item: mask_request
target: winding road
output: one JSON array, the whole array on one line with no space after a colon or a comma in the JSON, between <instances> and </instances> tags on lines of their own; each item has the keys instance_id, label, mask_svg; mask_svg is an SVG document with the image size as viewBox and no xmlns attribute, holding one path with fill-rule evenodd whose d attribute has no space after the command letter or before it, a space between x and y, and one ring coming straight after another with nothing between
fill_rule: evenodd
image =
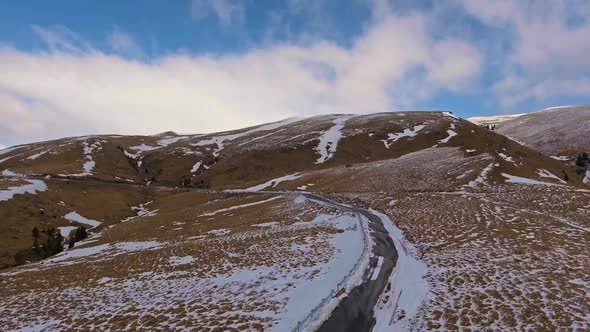
<instances>
[{"instance_id":1,"label":"winding road","mask_svg":"<svg viewBox=\"0 0 590 332\"><path fill-rule=\"evenodd\" d=\"M395 246L380 217L366 210L334 202L318 195L306 193L305 197L345 210L361 214L369 221L369 230L374 244L371 250L374 257L370 265L364 273L363 283L352 289L349 293L332 312L328 319L317 330L322 332L341 331L371 331L375 321L373 310L385 288L388 286L389 278L398 259L398 255ZM381 268L375 272L377 261L381 260ZM384 257L381 259L376 257Z\"/></svg>"}]
</instances>

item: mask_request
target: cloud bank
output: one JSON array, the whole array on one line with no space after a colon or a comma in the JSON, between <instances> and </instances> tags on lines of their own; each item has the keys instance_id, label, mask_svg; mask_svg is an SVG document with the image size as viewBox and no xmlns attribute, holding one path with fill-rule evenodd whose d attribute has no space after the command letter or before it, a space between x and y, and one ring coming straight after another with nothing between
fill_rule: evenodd
<instances>
[{"instance_id":1,"label":"cloud bank","mask_svg":"<svg viewBox=\"0 0 590 332\"><path fill-rule=\"evenodd\" d=\"M364 113L417 108L441 97L478 98L479 105L490 104L495 113L532 111L522 106L559 97L590 97L590 1L566 0L543 2L528 0L502 0L496 1L456 0L436 3L433 7L406 9L396 1L378 0L359 0L371 7L369 17L358 33L351 34L345 42L321 34L321 29L333 30L322 0L289 0L287 10L308 17L309 29L292 38L264 40L232 53L191 53L184 50L147 57L143 50L148 49L118 25L105 33L103 43L91 42L62 25L30 27L46 45L42 51L23 50L6 43L0 46L0 143L6 145L77 135L97 133L150 134L171 130L190 133L209 132L238 128L293 116L329 113ZM190 5L188 19L216 24L224 31L248 27L247 3L230 0L193 0ZM295 32L282 14L271 12L275 20L263 34L292 36Z\"/></svg>"},{"instance_id":2,"label":"cloud bank","mask_svg":"<svg viewBox=\"0 0 590 332\"><path fill-rule=\"evenodd\" d=\"M203 55L173 54L142 62L89 47L79 36L62 27L34 28L49 46L48 52L30 53L4 46L0 50L0 107L5 119L0 125L0 141L28 141L90 133L132 133L147 134L170 130L182 132L208 132L242 127L298 115L352 112L364 113L390 110L394 107L409 106L441 89L461 89L478 74L481 66L481 56L477 49L458 39L435 40L431 36L428 16L416 14L407 16L388 15L375 21L347 48L326 40L318 40L307 45L276 44L261 48L254 48L237 55ZM126 52L135 49L135 42L117 29L108 37L112 47ZM415 93L402 88L406 82L418 88Z\"/></svg>"},{"instance_id":3,"label":"cloud bank","mask_svg":"<svg viewBox=\"0 0 590 332\"><path fill-rule=\"evenodd\" d=\"M481 20L484 24L502 29L513 38L513 50L507 57L502 79L494 84L493 88L504 106L511 107L529 99L542 100L557 96L590 96L590 23L590 2L577 0L567 1L514 1L510 0L492 1L462 0L463 4L468 13Z\"/></svg>"}]
</instances>

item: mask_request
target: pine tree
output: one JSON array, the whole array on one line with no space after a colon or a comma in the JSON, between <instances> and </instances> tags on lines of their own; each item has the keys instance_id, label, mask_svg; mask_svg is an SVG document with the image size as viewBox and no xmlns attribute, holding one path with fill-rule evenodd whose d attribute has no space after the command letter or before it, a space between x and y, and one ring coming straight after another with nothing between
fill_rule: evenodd
<instances>
[{"instance_id":1,"label":"pine tree","mask_svg":"<svg viewBox=\"0 0 590 332\"><path fill-rule=\"evenodd\" d=\"M32 231L32 236L36 239L40 238L39 237L39 231L37 227L35 226Z\"/></svg>"},{"instance_id":2,"label":"pine tree","mask_svg":"<svg viewBox=\"0 0 590 332\"><path fill-rule=\"evenodd\" d=\"M33 250L36 254L40 254L40 250L39 246L38 239L36 236L33 241Z\"/></svg>"},{"instance_id":3,"label":"pine tree","mask_svg":"<svg viewBox=\"0 0 590 332\"><path fill-rule=\"evenodd\" d=\"M62 233L57 232L55 236L54 245L52 252L52 256L53 255L57 254L63 251L63 244L64 240L62 235L60 234Z\"/></svg>"},{"instance_id":4,"label":"pine tree","mask_svg":"<svg viewBox=\"0 0 590 332\"><path fill-rule=\"evenodd\" d=\"M69 236L68 241L68 247L69 249L73 248L75 243L75 239L74 236Z\"/></svg>"},{"instance_id":5,"label":"pine tree","mask_svg":"<svg viewBox=\"0 0 590 332\"><path fill-rule=\"evenodd\" d=\"M75 237L75 241L77 242L85 239L88 237L87 232L85 227L79 226L76 230Z\"/></svg>"}]
</instances>

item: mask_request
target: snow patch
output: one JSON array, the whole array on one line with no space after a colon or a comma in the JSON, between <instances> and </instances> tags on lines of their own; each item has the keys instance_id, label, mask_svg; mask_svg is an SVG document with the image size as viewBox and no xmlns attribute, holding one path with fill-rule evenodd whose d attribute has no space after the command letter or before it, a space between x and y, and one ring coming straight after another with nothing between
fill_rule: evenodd
<instances>
[{"instance_id":1,"label":"snow patch","mask_svg":"<svg viewBox=\"0 0 590 332\"><path fill-rule=\"evenodd\" d=\"M174 266L190 264L194 262L194 258L191 256L185 256L181 257L175 256L173 256L169 258L169 263Z\"/></svg>"},{"instance_id":2,"label":"snow patch","mask_svg":"<svg viewBox=\"0 0 590 332\"><path fill-rule=\"evenodd\" d=\"M194 173L198 171L202 163L202 161L198 161L200 162L195 163L191 169L191 173Z\"/></svg>"},{"instance_id":3,"label":"snow patch","mask_svg":"<svg viewBox=\"0 0 590 332\"><path fill-rule=\"evenodd\" d=\"M441 113L444 115L442 116L451 117L455 119L460 119L451 112L445 111Z\"/></svg>"},{"instance_id":4,"label":"snow patch","mask_svg":"<svg viewBox=\"0 0 590 332\"><path fill-rule=\"evenodd\" d=\"M8 169L6 169L2 171L1 175L5 177L16 177L20 176L16 173Z\"/></svg>"},{"instance_id":5,"label":"snow patch","mask_svg":"<svg viewBox=\"0 0 590 332\"><path fill-rule=\"evenodd\" d=\"M561 183L564 184L567 182L563 180L557 176L545 169L538 169L537 172L538 176L542 178L548 178L556 180Z\"/></svg>"},{"instance_id":6,"label":"snow patch","mask_svg":"<svg viewBox=\"0 0 590 332\"><path fill-rule=\"evenodd\" d=\"M219 213L230 211L246 207L253 206L273 201L282 197L283 196L276 196L268 199L263 200L250 203L243 204L220 209L212 212L202 214L202 215L199 216L211 216L215 215Z\"/></svg>"},{"instance_id":7,"label":"snow patch","mask_svg":"<svg viewBox=\"0 0 590 332\"><path fill-rule=\"evenodd\" d=\"M134 242L123 242L115 243L114 245L118 250L126 252L132 252L153 249L158 248L164 245L160 242L154 241L136 241Z\"/></svg>"},{"instance_id":8,"label":"snow patch","mask_svg":"<svg viewBox=\"0 0 590 332\"><path fill-rule=\"evenodd\" d=\"M43 151L42 151L38 153L32 155L26 158L26 159L30 160L34 160L37 159L50 151L51 150L45 150Z\"/></svg>"},{"instance_id":9,"label":"snow patch","mask_svg":"<svg viewBox=\"0 0 590 332\"><path fill-rule=\"evenodd\" d=\"M129 148L138 152L146 152L155 150L161 148L161 146L154 146L143 144L135 146L133 146L129 147Z\"/></svg>"},{"instance_id":10,"label":"snow patch","mask_svg":"<svg viewBox=\"0 0 590 332\"><path fill-rule=\"evenodd\" d=\"M109 257L111 257L126 253L139 251L156 249L162 247L164 243L153 241L134 241L130 242L123 242L103 244L96 246L69 250L52 257L41 264L48 264L66 261L78 258L98 255L110 251Z\"/></svg>"},{"instance_id":11,"label":"snow patch","mask_svg":"<svg viewBox=\"0 0 590 332\"><path fill-rule=\"evenodd\" d=\"M505 154L501 152L497 154L499 155L499 156L506 161L512 163L514 163L514 161L512 157L507 155L508 154Z\"/></svg>"},{"instance_id":12,"label":"snow patch","mask_svg":"<svg viewBox=\"0 0 590 332\"><path fill-rule=\"evenodd\" d=\"M279 225L279 223L277 222L268 222L264 223L254 224L251 226L260 227L271 227Z\"/></svg>"},{"instance_id":13,"label":"snow patch","mask_svg":"<svg viewBox=\"0 0 590 332\"><path fill-rule=\"evenodd\" d=\"M496 165L495 163L490 163L489 165L485 167L477 178L471 181L466 185L473 188L475 188L479 185L485 185L488 174L493 170Z\"/></svg>"},{"instance_id":14,"label":"snow patch","mask_svg":"<svg viewBox=\"0 0 590 332\"><path fill-rule=\"evenodd\" d=\"M205 165L202 161L198 161L195 165L194 164L191 170L191 173L194 173L198 171L201 167L201 166L205 169L209 169L209 166Z\"/></svg>"},{"instance_id":15,"label":"snow patch","mask_svg":"<svg viewBox=\"0 0 590 332\"><path fill-rule=\"evenodd\" d=\"M342 131L345 125L345 123L351 116L347 116L345 117L340 117L334 120L333 119L334 126L333 126L322 134L319 138L319 143L315 149L320 155L320 156L315 163L320 164L325 162L333 157L336 152L338 143L343 136Z\"/></svg>"},{"instance_id":16,"label":"snow patch","mask_svg":"<svg viewBox=\"0 0 590 332\"><path fill-rule=\"evenodd\" d=\"M448 143L451 138L458 135L454 130L455 128L455 124L453 123L451 123L450 127L447 131L448 136L446 138L439 140L437 145L434 146L436 146L440 144L444 144Z\"/></svg>"},{"instance_id":17,"label":"snow patch","mask_svg":"<svg viewBox=\"0 0 590 332\"><path fill-rule=\"evenodd\" d=\"M568 161L573 158L566 156L549 156L553 159L561 161Z\"/></svg>"},{"instance_id":18,"label":"snow patch","mask_svg":"<svg viewBox=\"0 0 590 332\"><path fill-rule=\"evenodd\" d=\"M131 153L126 150L123 150L123 152L128 158L133 159L137 159L140 155L140 153Z\"/></svg>"},{"instance_id":19,"label":"snow patch","mask_svg":"<svg viewBox=\"0 0 590 332\"><path fill-rule=\"evenodd\" d=\"M218 236L225 235L231 232L231 230L227 229L215 229L210 231L206 233L209 234L210 234Z\"/></svg>"},{"instance_id":20,"label":"snow patch","mask_svg":"<svg viewBox=\"0 0 590 332\"><path fill-rule=\"evenodd\" d=\"M226 141L232 141L241 137L249 135L253 133L264 131L274 130L291 123L296 122L302 119L298 117L292 117L284 120L269 124L260 126L244 132L233 134L228 135L216 136L206 139L200 141L189 145L196 146L202 146L215 145L218 147L213 150L213 156L218 157L220 152L224 149Z\"/></svg>"},{"instance_id":21,"label":"snow patch","mask_svg":"<svg viewBox=\"0 0 590 332\"><path fill-rule=\"evenodd\" d=\"M178 142L180 140L186 139L190 137L186 136L181 136L175 137L171 136L167 136L159 140L158 143L161 146L167 146L174 143Z\"/></svg>"},{"instance_id":22,"label":"snow patch","mask_svg":"<svg viewBox=\"0 0 590 332\"><path fill-rule=\"evenodd\" d=\"M521 184L530 185L539 185L554 186L558 184L539 181L523 177L516 176L505 173L500 173L506 178L507 178L506 182L509 183Z\"/></svg>"},{"instance_id":23,"label":"snow patch","mask_svg":"<svg viewBox=\"0 0 590 332\"><path fill-rule=\"evenodd\" d=\"M15 196L13 195L29 193L34 194L38 191L47 191L47 185L41 180L36 180L22 179L25 181L30 183L28 184L18 186L10 187L4 190L0 190L0 201L6 201L11 199ZM11 174L15 175L17 174L7 171ZM2 174L6 176L4 172L8 172L5 170Z\"/></svg>"},{"instance_id":24,"label":"snow patch","mask_svg":"<svg viewBox=\"0 0 590 332\"><path fill-rule=\"evenodd\" d=\"M91 144L86 141L82 142L84 158L85 160L83 164L83 168L84 172L75 174L58 174L61 176L66 176L79 177L90 176L94 174L92 172L96 164L93 159L92 155L95 151L99 151L102 149L101 142L97 140Z\"/></svg>"},{"instance_id":25,"label":"snow patch","mask_svg":"<svg viewBox=\"0 0 590 332\"><path fill-rule=\"evenodd\" d=\"M145 203L141 203L139 206L135 206L131 207L132 211L135 211L136 215L137 216L132 216L125 219L121 220L121 222L127 222L135 219L140 217L155 216L159 210L160 209L151 210L145 207L148 205L152 203L154 201L149 201Z\"/></svg>"},{"instance_id":26,"label":"snow patch","mask_svg":"<svg viewBox=\"0 0 590 332\"><path fill-rule=\"evenodd\" d=\"M62 237L67 238L72 230L76 230L77 228L77 226L63 226L61 227L57 227L59 230Z\"/></svg>"},{"instance_id":27,"label":"snow patch","mask_svg":"<svg viewBox=\"0 0 590 332\"><path fill-rule=\"evenodd\" d=\"M261 184L244 189L246 191L259 191L269 187L273 188L277 186L278 184L282 182L294 180L302 176L298 172L292 174L273 179Z\"/></svg>"},{"instance_id":28,"label":"snow patch","mask_svg":"<svg viewBox=\"0 0 590 332\"><path fill-rule=\"evenodd\" d=\"M408 128L404 129L404 131L396 133L390 133L388 134L388 138L384 140L381 140L384 144L387 149L389 149L392 144L402 138L405 137L413 138L413 137L417 136L420 131L426 127L425 125L417 125L410 129Z\"/></svg>"},{"instance_id":29,"label":"snow patch","mask_svg":"<svg viewBox=\"0 0 590 332\"><path fill-rule=\"evenodd\" d=\"M13 146L15 147L8 148L4 148L0 149L0 155L1 155L12 152L12 151L16 151L15 150L20 148L20 146Z\"/></svg>"},{"instance_id":30,"label":"snow patch","mask_svg":"<svg viewBox=\"0 0 590 332\"><path fill-rule=\"evenodd\" d=\"M63 217L71 222L76 222L78 223L87 225L92 227L93 228L97 227L101 225L101 222L94 220L86 218L82 216L76 212L70 212Z\"/></svg>"}]
</instances>

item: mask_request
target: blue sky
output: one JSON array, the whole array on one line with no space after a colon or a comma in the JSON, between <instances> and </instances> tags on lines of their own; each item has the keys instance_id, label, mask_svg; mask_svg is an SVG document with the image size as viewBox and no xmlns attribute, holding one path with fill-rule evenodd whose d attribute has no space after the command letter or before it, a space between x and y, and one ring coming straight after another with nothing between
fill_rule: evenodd
<instances>
[{"instance_id":1,"label":"blue sky","mask_svg":"<svg viewBox=\"0 0 590 332\"><path fill-rule=\"evenodd\" d=\"M169 130L196 133L231 129L289 117L331 113L366 113L379 111L445 109L464 117L527 112L552 106L590 103L590 12L590 2L582 0L559 1L505 0L494 1L458 0L438 1L322 0L62 1L23 1L0 1L0 119L0 146L68 136L95 133L149 134Z\"/></svg>"}]
</instances>

